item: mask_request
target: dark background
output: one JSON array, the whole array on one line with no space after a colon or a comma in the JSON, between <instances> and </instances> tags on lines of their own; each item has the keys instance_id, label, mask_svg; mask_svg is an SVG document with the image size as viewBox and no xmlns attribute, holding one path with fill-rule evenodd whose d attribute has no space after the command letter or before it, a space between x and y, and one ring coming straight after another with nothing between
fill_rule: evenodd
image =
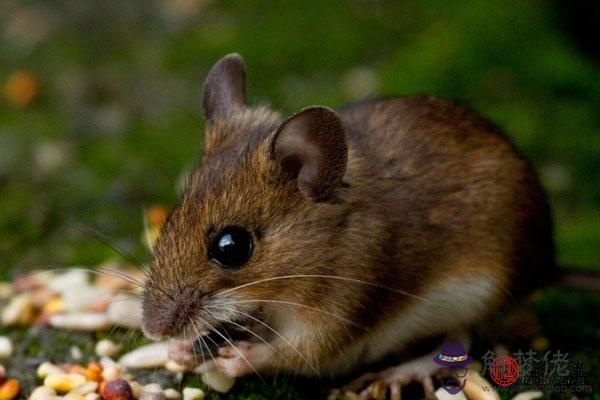
<instances>
[{"instance_id":1,"label":"dark background","mask_svg":"<svg viewBox=\"0 0 600 400\"><path fill-rule=\"evenodd\" d=\"M0 108L0 268L97 263L114 254L109 247L79 230L82 226L101 232L122 248L143 257L146 251L139 242L144 207L157 203L173 206L177 199L176 185L202 154L201 86L208 69L221 56L234 50L244 55L248 69L248 93L251 103L268 103L287 114L310 103L336 106L369 95L434 94L466 102L500 126L535 165L552 199L557 227L556 239L561 263L600 267L600 105L599 30L593 26L600 20L598 2L488 1L412 1L286 2L182 0L85 1L25 1L3 0L0 4L0 82L4 85Z\"/></svg>"},{"instance_id":2,"label":"dark background","mask_svg":"<svg viewBox=\"0 0 600 400\"><path fill-rule=\"evenodd\" d=\"M455 1L296 1L292 2L183 0L81 1L58 0L0 1L0 275L5 278L12 271L55 265L94 265L116 255L113 246L145 260L149 256L142 242L144 208L158 204L172 208L188 172L202 155L201 85L209 68L218 58L233 51L243 54L248 68L248 94L251 104L267 103L287 114L312 103L336 107L365 96L380 95L434 94L468 103L501 127L536 167L549 194L554 211L559 262L563 264L600 270L600 46L600 1ZM586 383L598 388L600 364L600 298L584 292L549 289L537 295L531 304L539 323L527 317L516 323L538 337L515 343L511 350L530 348L569 352L571 359L582 362ZM236 387L230 398L259 399L272 397L273 393L261 394L265 386L251 378ZM273 386L278 398L299 398L298 388L314 388L311 383L290 386L277 380ZM498 343L484 343L472 350L477 359Z\"/></svg>"}]
</instances>

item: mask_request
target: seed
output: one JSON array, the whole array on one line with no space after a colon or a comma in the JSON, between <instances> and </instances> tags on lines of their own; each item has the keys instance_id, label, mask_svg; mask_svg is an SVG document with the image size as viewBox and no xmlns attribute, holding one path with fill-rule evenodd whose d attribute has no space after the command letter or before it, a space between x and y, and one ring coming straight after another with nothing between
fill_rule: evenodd
<instances>
[{"instance_id":1,"label":"seed","mask_svg":"<svg viewBox=\"0 0 600 400\"><path fill-rule=\"evenodd\" d=\"M147 209L147 213L146 214L147 220L150 225L162 225L166 220L170 211L165 207L161 205L153 205Z\"/></svg>"},{"instance_id":2,"label":"seed","mask_svg":"<svg viewBox=\"0 0 600 400\"><path fill-rule=\"evenodd\" d=\"M44 363L40 364L37 370L37 376L41 379L43 379L50 375L57 375L64 374L63 370L57 366L48 362L42 362Z\"/></svg>"},{"instance_id":3,"label":"seed","mask_svg":"<svg viewBox=\"0 0 600 400\"><path fill-rule=\"evenodd\" d=\"M120 378L123 372L121 367L117 366L111 366L104 368L101 374L102 378L106 381L111 381Z\"/></svg>"},{"instance_id":4,"label":"seed","mask_svg":"<svg viewBox=\"0 0 600 400\"><path fill-rule=\"evenodd\" d=\"M222 373L217 369L211 369L201 374L201 380L206 384L212 389L218 392L223 393L227 393L233 386L235 382L235 378L230 377Z\"/></svg>"},{"instance_id":5,"label":"seed","mask_svg":"<svg viewBox=\"0 0 600 400\"><path fill-rule=\"evenodd\" d=\"M131 381L129 382L132 390L133 395L135 399L139 399L141 395L143 389L141 385L137 382L135 381Z\"/></svg>"},{"instance_id":6,"label":"seed","mask_svg":"<svg viewBox=\"0 0 600 400\"><path fill-rule=\"evenodd\" d=\"M164 391L164 392L166 399L171 400L179 400L181 397L181 393L180 393L176 390L172 388L169 388Z\"/></svg>"},{"instance_id":7,"label":"seed","mask_svg":"<svg viewBox=\"0 0 600 400\"><path fill-rule=\"evenodd\" d=\"M108 339L101 339L96 345L95 350L96 354L100 357L113 357L121 350L122 346L116 344L112 341Z\"/></svg>"},{"instance_id":8,"label":"seed","mask_svg":"<svg viewBox=\"0 0 600 400\"><path fill-rule=\"evenodd\" d=\"M86 372L86 368L83 367L83 366L76 364L72 364L67 367L67 371L68 373L72 373L79 374L85 376Z\"/></svg>"},{"instance_id":9,"label":"seed","mask_svg":"<svg viewBox=\"0 0 600 400\"><path fill-rule=\"evenodd\" d=\"M86 382L85 377L79 374L70 373L66 374L62 373L62 374L51 375L47 376L44 380L44 385L53 389L59 392L65 393L69 392L78 386Z\"/></svg>"},{"instance_id":10,"label":"seed","mask_svg":"<svg viewBox=\"0 0 600 400\"><path fill-rule=\"evenodd\" d=\"M12 341L7 337L5 336L0 336L0 359L8 358L12 355L13 349Z\"/></svg>"},{"instance_id":11,"label":"seed","mask_svg":"<svg viewBox=\"0 0 600 400\"><path fill-rule=\"evenodd\" d=\"M17 71L12 74L7 81L4 88L5 99L12 105L20 107L25 107L34 102L39 95L40 91L40 84L37 76L30 72L22 70L23 71Z\"/></svg>"},{"instance_id":12,"label":"seed","mask_svg":"<svg viewBox=\"0 0 600 400\"><path fill-rule=\"evenodd\" d=\"M375 400L384 400L386 396L387 384L383 381L380 380L373 383L369 386L368 391L370 398L374 399Z\"/></svg>"},{"instance_id":13,"label":"seed","mask_svg":"<svg viewBox=\"0 0 600 400\"><path fill-rule=\"evenodd\" d=\"M63 395L62 400L84 400L84 396L75 393L69 392L71 393L67 393L64 397Z\"/></svg>"},{"instance_id":14,"label":"seed","mask_svg":"<svg viewBox=\"0 0 600 400\"><path fill-rule=\"evenodd\" d=\"M87 367L85 372L85 376L88 381L92 381L99 382L103 379L102 378L101 374L103 370L102 366L98 363L89 363Z\"/></svg>"},{"instance_id":15,"label":"seed","mask_svg":"<svg viewBox=\"0 0 600 400\"><path fill-rule=\"evenodd\" d=\"M113 324L127 328L140 328L142 319L142 304L140 299L136 296L123 293L115 295L108 308L108 315L110 320Z\"/></svg>"},{"instance_id":16,"label":"seed","mask_svg":"<svg viewBox=\"0 0 600 400\"><path fill-rule=\"evenodd\" d=\"M203 400L205 396L205 394L201 389L197 388L185 387L183 390L183 400Z\"/></svg>"},{"instance_id":17,"label":"seed","mask_svg":"<svg viewBox=\"0 0 600 400\"><path fill-rule=\"evenodd\" d=\"M133 395L131 387L127 381L123 379L115 379L106 383L103 390L102 394L103 400L133 400Z\"/></svg>"},{"instance_id":18,"label":"seed","mask_svg":"<svg viewBox=\"0 0 600 400\"><path fill-rule=\"evenodd\" d=\"M14 379L9 379L0 386L0 400L10 400L14 398L19 394L20 390L20 384L18 380Z\"/></svg>"},{"instance_id":19,"label":"seed","mask_svg":"<svg viewBox=\"0 0 600 400\"><path fill-rule=\"evenodd\" d=\"M172 372L177 373L182 373L187 371L186 367L172 360L168 360L165 364L165 369Z\"/></svg>"},{"instance_id":20,"label":"seed","mask_svg":"<svg viewBox=\"0 0 600 400\"><path fill-rule=\"evenodd\" d=\"M42 313L45 314L51 315L63 312L65 309L64 303L61 297L53 297L44 304L42 308Z\"/></svg>"},{"instance_id":21,"label":"seed","mask_svg":"<svg viewBox=\"0 0 600 400\"><path fill-rule=\"evenodd\" d=\"M150 384L143 387L140 397L140 400L165 400L165 395L162 390L160 386L161 385L151 384Z\"/></svg>"},{"instance_id":22,"label":"seed","mask_svg":"<svg viewBox=\"0 0 600 400\"><path fill-rule=\"evenodd\" d=\"M81 360L83 357L83 353L81 349L77 346L73 345L75 346L71 346L70 351L71 358L74 360Z\"/></svg>"},{"instance_id":23,"label":"seed","mask_svg":"<svg viewBox=\"0 0 600 400\"><path fill-rule=\"evenodd\" d=\"M35 388L32 392L29 397L29 400L48 400L56 396L56 392L52 389L48 387L44 386L40 386Z\"/></svg>"},{"instance_id":24,"label":"seed","mask_svg":"<svg viewBox=\"0 0 600 400\"><path fill-rule=\"evenodd\" d=\"M12 299L2 312L1 319L2 324L7 326L18 325L28 325L33 321L34 313L31 293L21 293Z\"/></svg>"},{"instance_id":25,"label":"seed","mask_svg":"<svg viewBox=\"0 0 600 400\"><path fill-rule=\"evenodd\" d=\"M56 328L80 331L100 331L108 328L111 324L107 315L100 313L73 313L69 314L58 314L50 316L49 321L51 326Z\"/></svg>"},{"instance_id":26,"label":"seed","mask_svg":"<svg viewBox=\"0 0 600 400\"><path fill-rule=\"evenodd\" d=\"M84 396L90 393L96 392L98 388L98 382L88 381L79 386L72 390L71 394L72 393Z\"/></svg>"},{"instance_id":27,"label":"seed","mask_svg":"<svg viewBox=\"0 0 600 400\"><path fill-rule=\"evenodd\" d=\"M124 355L119 360L119 364L120 364L127 368L150 368L163 367L168 360L168 344L165 342L160 342L143 346Z\"/></svg>"}]
</instances>

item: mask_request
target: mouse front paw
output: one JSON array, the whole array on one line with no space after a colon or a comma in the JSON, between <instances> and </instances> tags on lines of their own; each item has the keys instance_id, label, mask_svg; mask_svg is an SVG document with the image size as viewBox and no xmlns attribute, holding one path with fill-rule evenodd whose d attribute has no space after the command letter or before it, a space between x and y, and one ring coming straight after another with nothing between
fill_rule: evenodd
<instances>
[{"instance_id":1,"label":"mouse front paw","mask_svg":"<svg viewBox=\"0 0 600 400\"><path fill-rule=\"evenodd\" d=\"M237 342L229 346L221 347L218 351L219 356L215 360L215 364L222 373L230 377L239 377L251 373L257 373L268 360L271 354L270 348L265 345L246 342Z\"/></svg>"}]
</instances>

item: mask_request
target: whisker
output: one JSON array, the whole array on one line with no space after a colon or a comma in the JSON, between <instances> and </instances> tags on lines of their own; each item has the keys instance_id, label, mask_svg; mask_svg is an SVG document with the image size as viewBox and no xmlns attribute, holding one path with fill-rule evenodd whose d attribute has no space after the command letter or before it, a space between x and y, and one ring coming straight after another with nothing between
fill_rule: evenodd
<instances>
[{"instance_id":1,"label":"whisker","mask_svg":"<svg viewBox=\"0 0 600 400\"><path fill-rule=\"evenodd\" d=\"M137 267L146 274L148 274L148 269L141 260L125 251L125 250L116 245L111 239L99 231L93 228L89 227L85 227L73 226L71 224L70 228L74 229L83 234L89 237L97 240L101 243L105 245L110 248L126 260Z\"/></svg>"},{"instance_id":2,"label":"whisker","mask_svg":"<svg viewBox=\"0 0 600 400\"><path fill-rule=\"evenodd\" d=\"M220 319L216 317L215 318L223 322L229 323L247 332L248 332L257 338L270 348L273 352L278 354L282 356L280 352L276 349L262 337L254 332L250 329L243 326L242 325L230 320L226 319ZM298 371L292 366L297 374ZM285 360L284 356L281 358Z\"/></svg>"},{"instance_id":3,"label":"whisker","mask_svg":"<svg viewBox=\"0 0 600 400\"><path fill-rule=\"evenodd\" d=\"M248 364L257 375L263 383L264 384L266 385L266 383L262 376L259 373L254 366L231 341L222 334L212 325L203 319L202 322L204 323L214 332L224 339ZM214 318L214 317L211 313L207 311L207 312L210 316Z\"/></svg>"},{"instance_id":4,"label":"whisker","mask_svg":"<svg viewBox=\"0 0 600 400\"><path fill-rule=\"evenodd\" d=\"M244 284L231 288L225 290L219 293L219 295L224 295L243 288L266 282L296 278L310 278L333 279L341 280L353 283L366 285L390 291L420 300L424 300L424 298L420 296L398 289L383 285L355 278L331 275L319 274L293 274L295 275L290 275L270 277Z\"/></svg>"},{"instance_id":5,"label":"whisker","mask_svg":"<svg viewBox=\"0 0 600 400\"><path fill-rule=\"evenodd\" d=\"M305 356L282 335L277 331L269 325L263 321L249 314L236 309L228 307L223 307L226 309L231 311L236 312L259 323L268 329L276 335L293 350L297 353L300 358L313 370L317 376L320 376L319 372L305 357ZM206 307L215 307L210 305Z\"/></svg>"},{"instance_id":6,"label":"whisker","mask_svg":"<svg viewBox=\"0 0 600 400\"><path fill-rule=\"evenodd\" d=\"M201 335L199 331L192 318L190 317L188 317L192 326L196 332L199 338ZM192 350L194 355L194 359L197 360L198 360L194 342L192 342ZM203 365L206 365L206 361L202 347L201 346L201 351L200 353L202 357L203 363Z\"/></svg>"},{"instance_id":7,"label":"whisker","mask_svg":"<svg viewBox=\"0 0 600 400\"><path fill-rule=\"evenodd\" d=\"M293 302L281 300L261 299L250 299L246 300L227 300L227 302L219 303L213 305L231 305L249 303L258 302L262 302L280 304L295 306L310 309L316 311L352 325L365 329L362 325L333 313L327 311L320 308L307 305L300 303Z\"/></svg>"},{"instance_id":8,"label":"whisker","mask_svg":"<svg viewBox=\"0 0 600 400\"><path fill-rule=\"evenodd\" d=\"M94 268L79 267L47 266L49 267L37 268L28 270L28 273L32 274L46 272L63 272L76 271L76 270L88 272L97 275L101 275L101 274L123 280L124 281L135 286L144 289L144 284L140 281L124 272L104 267L94 269Z\"/></svg>"}]
</instances>

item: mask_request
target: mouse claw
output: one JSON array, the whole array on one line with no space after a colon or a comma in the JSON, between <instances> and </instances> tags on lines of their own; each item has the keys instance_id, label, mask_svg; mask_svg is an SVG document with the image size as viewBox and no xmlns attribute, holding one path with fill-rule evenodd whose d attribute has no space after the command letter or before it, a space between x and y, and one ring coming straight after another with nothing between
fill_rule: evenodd
<instances>
[{"instance_id":1,"label":"mouse claw","mask_svg":"<svg viewBox=\"0 0 600 400\"><path fill-rule=\"evenodd\" d=\"M401 400L401 387L407 385L413 382L419 383L423 389L425 398L430 399L435 399L435 391L433 381L431 377L438 367L432 362L430 356L425 356L400 365L375 373L370 372L362 375L344 387L344 390L359 393L359 399L385 399L389 390L390 400Z\"/></svg>"},{"instance_id":2,"label":"mouse claw","mask_svg":"<svg viewBox=\"0 0 600 400\"><path fill-rule=\"evenodd\" d=\"M188 368L192 368L200 364L202 360L199 360L197 355L194 350L194 345L192 341L173 340L169 343L168 352L168 358L173 361Z\"/></svg>"},{"instance_id":3,"label":"mouse claw","mask_svg":"<svg viewBox=\"0 0 600 400\"><path fill-rule=\"evenodd\" d=\"M218 356L225 358L230 358L240 356L239 352L243 354L248 352L252 349L252 345L248 342L238 342L233 346L228 346L222 347L218 349Z\"/></svg>"}]
</instances>

